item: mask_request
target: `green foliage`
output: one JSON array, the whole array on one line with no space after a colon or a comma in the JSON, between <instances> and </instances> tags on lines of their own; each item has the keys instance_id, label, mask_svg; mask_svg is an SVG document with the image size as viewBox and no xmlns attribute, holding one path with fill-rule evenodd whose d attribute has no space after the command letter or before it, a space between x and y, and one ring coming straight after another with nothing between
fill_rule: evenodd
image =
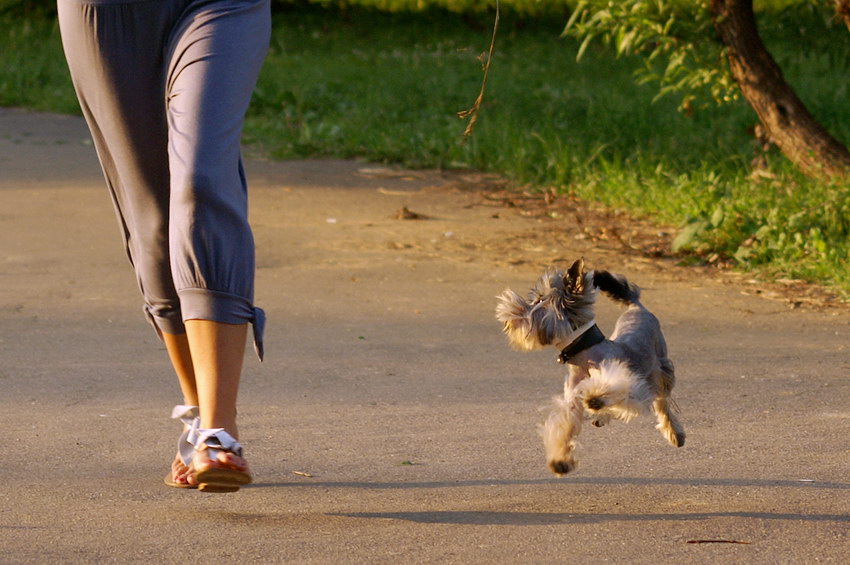
<instances>
[{"instance_id":1,"label":"green foliage","mask_svg":"<svg viewBox=\"0 0 850 565\"><path fill-rule=\"evenodd\" d=\"M715 40L709 0L581 0L563 32L582 41L576 58L581 58L592 41L597 40L613 48L618 56L637 54L642 56L643 65L634 73L639 83L656 82L660 85L658 97L673 93L682 94L680 108L690 110L696 104L704 105L707 99L715 103L731 102L737 98L738 90L723 59L722 45Z\"/></svg>"},{"instance_id":2,"label":"green foliage","mask_svg":"<svg viewBox=\"0 0 850 565\"><path fill-rule=\"evenodd\" d=\"M275 0L275 5L283 7L301 4L306 2L320 5L324 7L345 8L350 8L354 7L372 9L390 13L420 13L437 10L442 10L454 13L465 14L474 14L491 11L495 8L496 0ZM501 9L524 16L561 15L567 14L570 8L575 5L576 0L499 0Z\"/></svg>"},{"instance_id":3,"label":"green foliage","mask_svg":"<svg viewBox=\"0 0 850 565\"><path fill-rule=\"evenodd\" d=\"M0 15L5 14L17 15L40 16L47 16L56 14L56 6L55 1L35 0L0 0Z\"/></svg>"},{"instance_id":4,"label":"green foliage","mask_svg":"<svg viewBox=\"0 0 850 565\"><path fill-rule=\"evenodd\" d=\"M385 14L353 9L342 12L300 7L277 12L272 45L249 112L244 136L252 152L281 158L356 157L417 167L470 168L503 173L519 183L555 189L680 228L676 246L684 256L696 261L725 261L787 277L814 279L850 291L848 186L821 184L801 177L770 153L767 172L756 181L749 175L754 143L746 130L757 118L743 102L677 112L672 96L656 100L657 87L633 81L634 73L645 67L642 55L589 46L578 64L574 57L581 43L572 37L559 37L566 19L519 20L517 14L503 16L482 116L469 143L462 144L463 123L455 113L472 105L482 80L480 54L488 47L491 29L470 28L459 15L434 12ZM821 122L843 140L850 140L850 114L845 77L850 76L850 33L830 23L818 10L764 15L765 39L791 82ZM54 21L37 18L0 19L0 105L19 105L48 110L77 111Z\"/></svg>"},{"instance_id":5,"label":"green foliage","mask_svg":"<svg viewBox=\"0 0 850 565\"><path fill-rule=\"evenodd\" d=\"M54 19L39 17L16 17L0 15L0 104L7 106L25 106L30 108L66 112L78 112L79 108L73 90L61 47L58 25Z\"/></svg>"},{"instance_id":6,"label":"green foliage","mask_svg":"<svg viewBox=\"0 0 850 565\"><path fill-rule=\"evenodd\" d=\"M691 252L694 256L711 259L725 258L752 269L758 268L775 274L831 282L846 298L850 298L850 273L847 241L850 236L850 193L846 184L821 185L808 178L795 178L790 170L785 176L762 180L756 187L734 184L716 185L714 203L684 224L674 244L677 249Z\"/></svg>"},{"instance_id":7,"label":"green foliage","mask_svg":"<svg viewBox=\"0 0 850 565\"><path fill-rule=\"evenodd\" d=\"M695 167L702 161L749 149L740 112L727 116L711 110L688 119L676 113L673 105L663 101L652 107L653 89L634 85L630 76L638 60L627 56L616 60L602 52L589 54L582 65L574 61L575 42L558 38L561 23L527 25L516 30L507 17L498 38L491 80L476 134L466 146L459 142L463 125L455 113L471 105L483 79L478 56L488 46L490 30L471 30L459 19L440 14L378 16L352 11L343 23L326 15L301 13L295 19L280 13L272 48L256 91L249 121L249 135L276 156L315 154L367 155L371 159L391 160L419 166L468 167L503 171L524 182L569 186L603 160L616 162L642 151L644 160L667 159L671 169ZM705 127L711 131L711 139L704 136Z\"/></svg>"},{"instance_id":8,"label":"green foliage","mask_svg":"<svg viewBox=\"0 0 850 565\"><path fill-rule=\"evenodd\" d=\"M644 64L634 72L638 83L655 83L659 85L658 97L673 94L680 96L680 109L688 111L711 104L721 105L737 100L740 92L731 76L725 55L725 49L716 36L710 10L711 0L580 0L563 31L582 42L576 57L580 60L590 44L597 40L619 55L640 55ZM823 27L829 27L834 15L833 0L764 0L755 4L760 17L765 16L769 24L761 26L763 34L787 38L799 24L798 15L805 21L820 17Z\"/></svg>"}]
</instances>

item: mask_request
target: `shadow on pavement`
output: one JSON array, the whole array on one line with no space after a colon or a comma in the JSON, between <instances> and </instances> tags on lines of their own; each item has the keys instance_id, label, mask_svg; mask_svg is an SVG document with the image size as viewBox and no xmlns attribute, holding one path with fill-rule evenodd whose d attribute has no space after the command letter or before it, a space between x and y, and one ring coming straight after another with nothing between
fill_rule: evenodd
<instances>
[{"instance_id":1,"label":"shadow on pavement","mask_svg":"<svg viewBox=\"0 0 850 565\"><path fill-rule=\"evenodd\" d=\"M327 515L356 518L381 518L433 524L480 525L529 525L590 524L617 521L629 522L636 521L680 521L703 520L715 518L743 518L771 520L830 522L850 522L850 515L804 514L756 512L705 512L673 514L669 513L653 514L623 514L601 513L586 514L564 513L525 512L473 511L437 511L435 512L373 512L329 514Z\"/></svg>"},{"instance_id":2,"label":"shadow on pavement","mask_svg":"<svg viewBox=\"0 0 850 565\"><path fill-rule=\"evenodd\" d=\"M586 485L617 485L650 486L663 485L701 487L709 486L730 487L751 487L850 490L850 483L822 482L803 480L739 479L707 478L658 478L618 477L612 478L599 477L595 478L583 478L516 480L477 479L473 480L419 482L393 482L301 481L255 483L244 487L248 489L265 488L286 488L307 487L381 489L389 490L398 489L432 489L457 487L535 485L559 484Z\"/></svg>"}]
</instances>

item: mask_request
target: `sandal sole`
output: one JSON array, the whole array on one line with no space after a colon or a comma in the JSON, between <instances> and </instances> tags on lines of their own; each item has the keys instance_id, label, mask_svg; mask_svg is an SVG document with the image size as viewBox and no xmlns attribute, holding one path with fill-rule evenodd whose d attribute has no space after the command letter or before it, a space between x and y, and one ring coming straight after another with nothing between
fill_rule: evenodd
<instances>
[{"instance_id":1,"label":"sandal sole","mask_svg":"<svg viewBox=\"0 0 850 565\"><path fill-rule=\"evenodd\" d=\"M187 483L182 483L174 481L171 472L164 477L164 484L169 487L173 488L184 489L195 489L199 488L198 485L191 484Z\"/></svg>"},{"instance_id":2,"label":"sandal sole","mask_svg":"<svg viewBox=\"0 0 850 565\"><path fill-rule=\"evenodd\" d=\"M241 486L251 483L252 479L248 473L234 469L218 468L211 468L197 473L198 487L200 491L212 493L221 493L234 492L239 490Z\"/></svg>"}]
</instances>

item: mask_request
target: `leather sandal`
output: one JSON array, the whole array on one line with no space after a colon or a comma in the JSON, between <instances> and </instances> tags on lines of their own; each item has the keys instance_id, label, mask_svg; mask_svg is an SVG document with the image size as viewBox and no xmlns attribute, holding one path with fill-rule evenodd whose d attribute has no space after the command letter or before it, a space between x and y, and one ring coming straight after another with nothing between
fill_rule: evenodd
<instances>
[{"instance_id":1,"label":"leather sandal","mask_svg":"<svg viewBox=\"0 0 850 565\"><path fill-rule=\"evenodd\" d=\"M194 468L199 490L214 493L235 492L243 485L251 483L252 478L246 463L244 467L221 461L218 456L223 452L243 458L243 448L237 440L222 428L196 429L194 436L194 445L195 459ZM197 460L205 458L206 462Z\"/></svg>"},{"instance_id":2,"label":"leather sandal","mask_svg":"<svg viewBox=\"0 0 850 565\"><path fill-rule=\"evenodd\" d=\"M183 424L183 432L178 441L177 449L179 458L184 465L191 469L195 448L192 441L200 424L199 409L197 406L185 405L176 405L172 411L171 419L179 419ZM174 480L174 467L164 478L164 482L168 487L187 489L197 489L198 485L183 481Z\"/></svg>"}]
</instances>

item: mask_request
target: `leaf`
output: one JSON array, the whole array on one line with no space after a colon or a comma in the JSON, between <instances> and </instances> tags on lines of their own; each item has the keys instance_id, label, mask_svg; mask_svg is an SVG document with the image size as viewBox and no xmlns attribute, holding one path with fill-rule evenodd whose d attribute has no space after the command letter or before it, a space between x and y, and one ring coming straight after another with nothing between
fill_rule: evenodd
<instances>
[{"instance_id":1,"label":"leaf","mask_svg":"<svg viewBox=\"0 0 850 565\"><path fill-rule=\"evenodd\" d=\"M585 37L585 38L581 44L576 57L576 61L580 61L590 42L594 37L594 35L590 34Z\"/></svg>"},{"instance_id":2,"label":"leaf","mask_svg":"<svg viewBox=\"0 0 850 565\"><path fill-rule=\"evenodd\" d=\"M566 36L573 26L578 19L578 18L583 16L586 12L587 0L582 0L575 8L565 26L561 34L562 37Z\"/></svg>"},{"instance_id":3,"label":"leaf","mask_svg":"<svg viewBox=\"0 0 850 565\"><path fill-rule=\"evenodd\" d=\"M618 43L617 50L619 56L630 51L632 44L637 33L638 30L632 29L621 36Z\"/></svg>"},{"instance_id":4,"label":"leaf","mask_svg":"<svg viewBox=\"0 0 850 565\"><path fill-rule=\"evenodd\" d=\"M754 249L750 247L742 245L736 251L733 256L735 260L742 264L747 262L751 256L755 253Z\"/></svg>"},{"instance_id":5,"label":"leaf","mask_svg":"<svg viewBox=\"0 0 850 565\"><path fill-rule=\"evenodd\" d=\"M713 227L717 227L721 224L723 220L725 215L724 210L722 206L718 206L714 211L710 219L710 222Z\"/></svg>"},{"instance_id":6,"label":"leaf","mask_svg":"<svg viewBox=\"0 0 850 565\"><path fill-rule=\"evenodd\" d=\"M672 251L677 252L691 245L704 230L708 227L709 223L703 219L696 219L689 222L678 234L672 243Z\"/></svg>"},{"instance_id":7,"label":"leaf","mask_svg":"<svg viewBox=\"0 0 850 565\"><path fill-rule=\"evenodd\" d=\"M667 21L665 23L661 33L665 36L669 34L670 30L673 25L675 21L675 15L671 15Z\"/></svg>"}]
</instances>

